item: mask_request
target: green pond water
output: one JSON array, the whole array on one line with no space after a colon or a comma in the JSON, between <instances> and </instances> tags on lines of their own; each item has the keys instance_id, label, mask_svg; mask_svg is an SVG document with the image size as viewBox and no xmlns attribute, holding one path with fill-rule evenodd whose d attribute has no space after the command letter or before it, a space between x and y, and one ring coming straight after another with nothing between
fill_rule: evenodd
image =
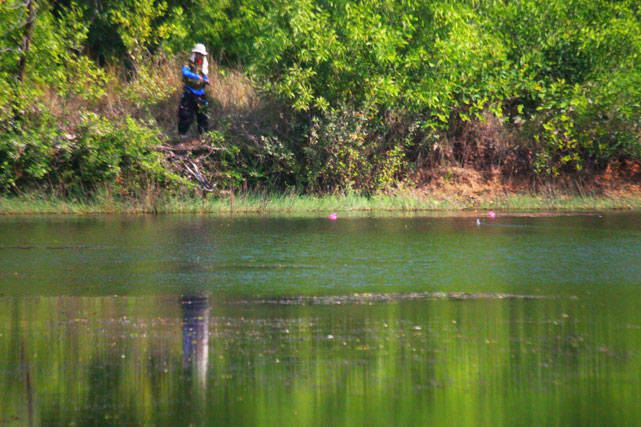
<instances>
[{"instance_id":1,"label":"green pond water","mask_svg":"<svg viewBox=\"0 0 641 427\"><path fill-rule=\"evenodd\" d=\"M641 213L563 216L500 215L494 219L476 217L340 218L290 218L186 216L0 217L0 425L357 425L641 425Z\"/></svg>"}]
</instances>

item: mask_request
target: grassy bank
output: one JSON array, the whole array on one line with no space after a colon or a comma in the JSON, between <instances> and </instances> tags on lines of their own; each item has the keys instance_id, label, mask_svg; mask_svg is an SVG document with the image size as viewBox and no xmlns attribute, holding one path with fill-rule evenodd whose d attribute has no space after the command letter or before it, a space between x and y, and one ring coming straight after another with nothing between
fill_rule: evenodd
<instances>
[{"instance_id":1,"label":"grassy bank","mask_svg":"<svg viewBox=\"0 0 641 427\"><path fill-rule=\"evenodd\" d=\"M341 195L314 196L290 194L260 194L250 193L212 198L160 196L121 200L99 195L91 200L65 199L35 194L0 198L0 214L8 215L17 214L145 214L149 213L170 214L185 213L208 214L278 214L282 213L323 215L332 212L350 213L383 212L412 213L434 211L496 210L503 211L572 211L634 209L641 209L641 192L614 192L588 195L540 193L517 193L495 194L486 196L419 192L400 192L395 194L376 195L369 197L357 195Z\"/></svg>"}]
</instances>

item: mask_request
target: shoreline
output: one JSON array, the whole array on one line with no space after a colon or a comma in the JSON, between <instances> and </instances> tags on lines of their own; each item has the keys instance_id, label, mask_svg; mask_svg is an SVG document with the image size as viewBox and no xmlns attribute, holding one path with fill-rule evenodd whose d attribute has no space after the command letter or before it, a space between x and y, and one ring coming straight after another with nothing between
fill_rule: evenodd
<instances>
[{"instance_id":1,"label":"shoreline","mask_svg":"<svg viewBox=\"0 0 641 427\"><path fill-rule=\"evenodd\" d=\"M492 210L503 212L555 212L584 213L588 212L641 210L641 193L634 191L605 193L598 195L528 193L514 193L487 195L446 194L442 193L400 192L368 196L356 195L336 195L316 196L278 193L270 194L250 193L203 198L192 196L162 195L121 200L102 194L90 200L65 199L49 195L33 194L0 197L0 215L42 215L55 214L68 215L123 214L135 215L156 214L259 215L323 215L335 212L350 216L370 213L407 215L455 212L461 214Z\"/></svg>"}]
</instances>

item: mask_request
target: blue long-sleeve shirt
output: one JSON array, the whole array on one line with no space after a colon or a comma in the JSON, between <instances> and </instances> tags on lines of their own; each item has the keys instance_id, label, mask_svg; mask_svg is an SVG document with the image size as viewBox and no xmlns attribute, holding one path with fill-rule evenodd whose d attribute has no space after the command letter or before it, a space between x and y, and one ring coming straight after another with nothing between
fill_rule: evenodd
<instances>
[{"instance_id":1,"label":"blue long-sleeve shirt","mask_svg":"<svg viewBox=\"0 0 641 427\"><path fill-rule=\"evenodd\" d=\"M184 65L182 69L182 74L184 77L198 81L200 81L201 76L191 71L187 65ZM185 88L189 90L196 95L201 96L205 94L205 88L197 89L192 87L185 83ZM207 75L203 75L204 81L209 82Z\"/></svg>"}]
</instances>

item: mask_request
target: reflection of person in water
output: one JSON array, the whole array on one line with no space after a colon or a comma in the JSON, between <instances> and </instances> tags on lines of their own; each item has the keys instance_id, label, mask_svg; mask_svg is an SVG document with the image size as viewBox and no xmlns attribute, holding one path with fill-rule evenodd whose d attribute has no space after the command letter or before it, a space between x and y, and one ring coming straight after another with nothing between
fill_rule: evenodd
<instances>
[{"instance_id":1,"label":"reflection of person in water","mask_svg":"<svg viewBox=\"0 0 641 427\"><path fill-rule=\"evenodd\" d=\"M210 310L208 296L183 296L181 299L183 318L183 365L186 370L195 368L198 379L204 383L206 378L208 361L209 319L209 314Z\"/></svg>"}]
</instances>

